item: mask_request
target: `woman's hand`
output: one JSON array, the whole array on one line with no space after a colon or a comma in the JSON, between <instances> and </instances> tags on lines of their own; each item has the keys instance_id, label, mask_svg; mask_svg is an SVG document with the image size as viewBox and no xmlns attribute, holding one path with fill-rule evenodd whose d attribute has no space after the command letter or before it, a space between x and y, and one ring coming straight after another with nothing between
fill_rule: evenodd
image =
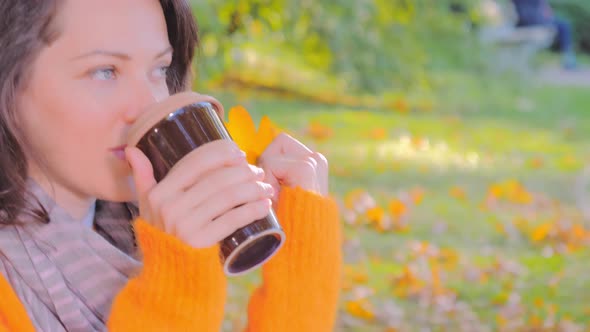
<instances>
[{"instance_id":1,"label":"woman's hand","mask_svg":"<svg viewBox=\"0 0 590 332\"><path fill-rule=\"evenodd\" d=\"M328 184L328 163L326 159L322 154L313 151L295 139L286 134L280 134L266 149L258 159L258 164L265 171L266 175L264 181L272 185L278 194L280 186L300 187L305 190L312 191L327 197L329 191ZM273 199L276 203L277 195Z\"/></svg>"},{"instance_id":2,"label":"woman's hand","mask_svg":"<svg viewBox=\"0 0 590 332\"><path fill-rule=\"evenodd\" d=\"M126 155L132 170L138 198L140 213L142 218L161 230L175 236L190 246L197 248L209 247L220 241L238 229L269 214L274 190L272 186L261 181L266 177L262 169L248 164L244 153L231 140L219 140L201 146L187 155L172 168L162 181L157 184L154 178L152 165L144 154L137 148L127 148Z\"/></svg>"}]
</instances>

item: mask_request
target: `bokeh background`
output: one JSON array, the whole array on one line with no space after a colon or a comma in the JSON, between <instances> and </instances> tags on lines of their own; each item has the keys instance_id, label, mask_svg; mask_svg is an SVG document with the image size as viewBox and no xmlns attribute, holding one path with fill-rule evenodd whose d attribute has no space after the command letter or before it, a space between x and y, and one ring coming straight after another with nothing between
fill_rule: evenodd
<instances>
[{"instance_id":1,"label":"bokeh background","mask_svg":"<svg viewBox=\"0 0 590 332\"><path fill-rule=\"evenodd\" d=\"M332 193L340 205L345 234L345 266L337 331L590 331L590 168L590 92L590 63L586 54L590 49L590 0L550 0L556 14L572 23L578 66L569 71L560 67L561 55L539 33L516 30L509 1L465 0L193 0L194 11L200 25L202 42L195 68L197 73L195 89L217 96L227 108L243 104L257 121L267 114L276 125L326 155L330 161ZM231 279L225 331L240 331L245 323L248 294L260 282L258 273Z\"/></svg>"}]
</instances>

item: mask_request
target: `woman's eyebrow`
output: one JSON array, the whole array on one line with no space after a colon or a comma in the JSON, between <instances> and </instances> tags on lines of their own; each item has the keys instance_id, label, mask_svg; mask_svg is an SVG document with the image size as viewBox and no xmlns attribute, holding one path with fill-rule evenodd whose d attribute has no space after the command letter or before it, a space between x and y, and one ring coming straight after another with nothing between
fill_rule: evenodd
<instances>
[{"instance_id":1,"label":"woman's eyebrow","mask_svg":"<svg viewBox=\"0 0 590 332\"><path fill-rule=\"evenodd\" d=\"M72 58L71 60L79 60L85 58L96 56L105 56L118 58L124 60L130 60L131 56L127 54L119 52L115 52L106 50L97 49L90 52L85 53ZM158 53L154 58L157 59L169 53L173 53L173 48L170 46L164 50Z\"/></svg>"}]
</instances>

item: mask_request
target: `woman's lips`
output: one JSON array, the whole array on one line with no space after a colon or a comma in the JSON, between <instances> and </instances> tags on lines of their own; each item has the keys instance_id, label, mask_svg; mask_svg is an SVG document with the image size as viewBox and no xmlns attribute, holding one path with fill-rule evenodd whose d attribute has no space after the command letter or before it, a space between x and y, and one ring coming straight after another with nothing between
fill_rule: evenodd
<instances>
[{"instance_id":1,"label":"woman's lips","mask_svg":"<svg viewBox=\"0 0 590 332\"><path fill-rule=\"evenodd\" d=\"M123 146L116 147L109 150L115 155L115 157L121 160L126 160L125 151L126 145L121 145Z\"/></svg>"}]
</instances>

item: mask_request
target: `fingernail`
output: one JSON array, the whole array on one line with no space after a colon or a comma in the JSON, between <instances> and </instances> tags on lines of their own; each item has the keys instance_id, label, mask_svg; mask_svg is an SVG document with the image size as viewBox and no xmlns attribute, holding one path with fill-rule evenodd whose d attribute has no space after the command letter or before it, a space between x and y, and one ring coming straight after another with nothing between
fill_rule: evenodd
<instances>
[{"instance_id":1,"label":"fingernail","mask_svg":"<svg viewBox=\"0 0 590 332\"><path fill-rule=\"evenodd\" d=\"M265 191L268 196L273 197L274 197L275 192L274 188L270 185L266 184L268 185L265 185Z\"/></svg>"},{"instance_id":2,"label":"fingernail","mask_svg":"<svg viewBox=\"0 0 590 332\"><path fill-rule=\"evenodd\" d=\"M269 212L269 208L270 209L272 205L272 201L269 199L265 199L264 202L265 204L260 206L260 211L265 213Z\"/></svg>"},{"instance_id":3,"label":"fingernail","mask_svg":"<svg viewBox=\"0 0 590 332\"><path fill-rule=\"evenodd\" d=\"M265 174L264 170L262 168L256 167L255 170L255 172L257 176L257 178L261 178L263 179Z\"/></svg>"},{"instance_id":4,"label":"fingernail","mask_svg":"<svg viewBox=\"0 0 590 332\"><path fill-rule=\"evenodd\" d=\"M242 161L246 160L246 153L240 150L236 150L238 151L235 151L233 160L238 161Z\"/></svg>"}]
</instances>

